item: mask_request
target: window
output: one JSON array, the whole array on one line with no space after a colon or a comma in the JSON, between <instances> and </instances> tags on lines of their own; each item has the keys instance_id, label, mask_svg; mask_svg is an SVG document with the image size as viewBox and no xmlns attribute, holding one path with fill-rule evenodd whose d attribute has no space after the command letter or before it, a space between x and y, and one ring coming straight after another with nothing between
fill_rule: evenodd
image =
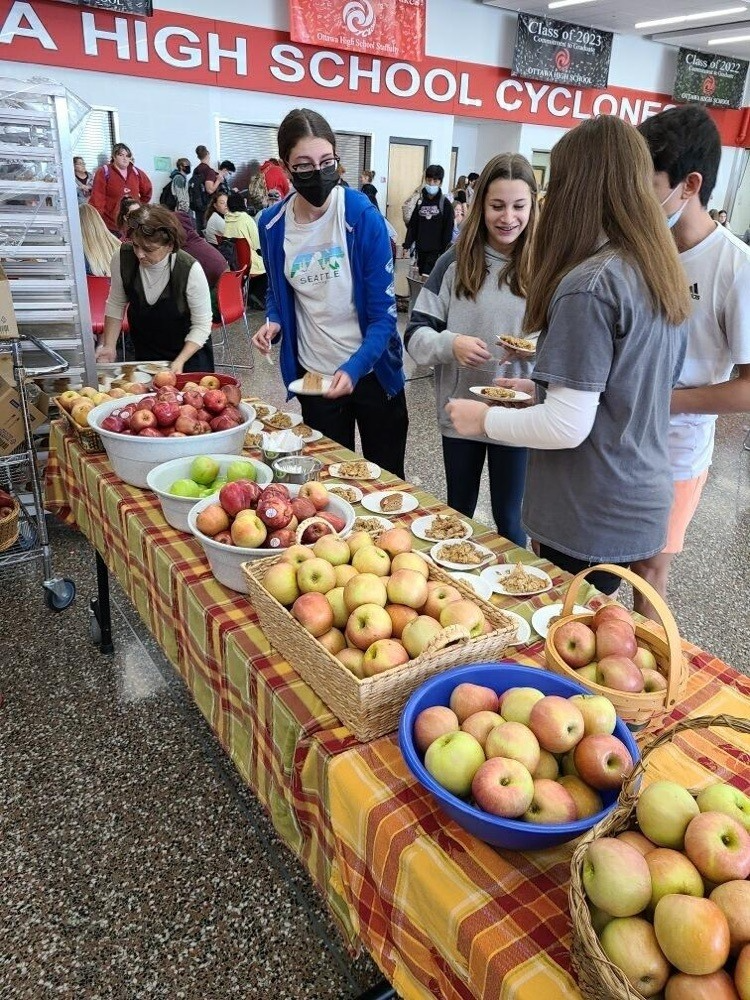
<instances>
[{"instance_id":1,"label":"window","mask_svg":"<svg viewBox=\"0 0 750 1000\"><path fill-rule=\"evenodd\" d=\"M114 111L101 108L92 108L72 136L72 151L74 156L81 156L85 161L87 168L93 172L102 164L109 162L113 146L117 140Z\"/></svg>"},{"instance_id":2,"label":"window","mask_svg":"<svg viewBox=\"0 0 750 1000\"><path fill-rule=\"evenodd\" d=\"M237 173L232 181L233 186L243 189L247 184L247 166L253 159L262 163L270 157L278 157L277 128L273 126L257 125L219 120L219 148L216 156L217 162L227 159L233 162L237 168ZM366 135L336 132L337 153L346 169L346 179L352 188L359 188L359 177L362 170L369 169L371 152L371 137Z\"/></svg>"}]
</instances>

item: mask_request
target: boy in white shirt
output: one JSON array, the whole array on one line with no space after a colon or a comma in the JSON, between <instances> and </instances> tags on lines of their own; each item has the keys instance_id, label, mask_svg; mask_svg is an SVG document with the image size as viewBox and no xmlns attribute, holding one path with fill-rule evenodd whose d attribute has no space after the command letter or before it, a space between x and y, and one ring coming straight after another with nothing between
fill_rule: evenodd
<instances>
[{"instance_id":1,"label":"boy in white shirt","mask_svg":"<svg viewBox=\"0 0 750 1000\"><path fill-rule=\"evenodd\" d=\"M688 325L688 343L684 366L672 396L669 447L675 491L665 551L632 566L665 598L672 560L683 548L685 532L697 508L711 462L717 414L750 411L750 248L724 227L711 220L706 208L715 185L721 154L721 140L715 124L703 107L689 105L672 108L646 121L638 128L649 146L654 164L654 187L672 229L695 305ZM637 593L634 602L636 610L655 618L653 607ZM731 378L735 365L739 375Z\"/></svg>"}]
</instances>

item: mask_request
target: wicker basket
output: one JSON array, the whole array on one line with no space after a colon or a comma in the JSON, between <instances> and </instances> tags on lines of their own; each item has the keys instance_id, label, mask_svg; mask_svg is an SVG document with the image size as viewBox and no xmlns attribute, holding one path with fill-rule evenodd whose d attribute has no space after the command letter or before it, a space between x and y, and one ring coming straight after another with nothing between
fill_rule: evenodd
<instances>
[{"instance_id":1,"label":"wicker basket","mask_svg":"<svg viewBox=\"0 0 750 1000\"><path fill-rule=\"evenodd\" d=\"M429 566L429 580L450 584L480 607L494 631L472 639L458 625L444 631L429 650L405 665L365 679L359 679L301 626L288 611L264 589L263 581L266 570L281 560L281 556L242 564L242 568L249 586L249 596L267 636L272 637L272 644L361 742L366 742L391 732L397 728L402 708L410 694L426 679L453 666L496 659L516 637L516 627L499 609L479 598L469 586L452 578L436 566Z\"/></svg>"},{"instance_id":2,"label":"wicker basket","mask_svg":"<svg viewBox=\"0 0 750 1000\"><path fill-rule=\"evenodd\" d=\"M584 685L593 693L605 695L614 705L619 716L632 728L646 726L654 717L670 712L686 688L688 673L687 661L683 653L676 623L667 605L651 586L630 570L619 566L604 564L585 569L575 576L569 584L559 619L550 625L545 646L546 663L550 670ZM553 642L556 632L565 621L574 620L590 624L594 614L571 615L580 586L592 571L604 571L618 576L625 580L648 599L659 615L663 629L649 621L634 621L635 633L640 644L648 647L655 656L659 670L667 680L667 690L637 694L619 691L584 679L565 663L555 648Z\"/></svg>"},{"instance_id":3,"label":"wicker basket","mask_svg":"<svg viewBox=\"0 0 750 1000\"><path fill-rule=\"evenodd\" d=\"M101 438L97 432L89 427L81 427L61 405L55 400L59 411L76 438L82 449L88 453L96 453L105 451Z\"/></svg>"},{"instance_id":4,"label":"wicker basket","mask_svg":"<svg viewBox=\"0 0 750 1000\"><path fill-rule=\"evenodd\" d=\"M672 741L678 733L721 726L730 728L737 732L750 734L750 720L724 715L683 720L665 731L644 749L640 762L636 765L624 784L617 805L611 814L585 835L576 847L571 862L571 878L569 888L569 903L572 927L571 958L584 1000L643 1000L641 993L632 987L621 970L611 963L603 951L593 927L583 885L583 868L588 845L596 839L614 836L628 829L635 828L635 812L640 782L650 755L658 748Z\"/></svg>"},{"instance_id":5,"label":"wicker basket","mask_svg":"<svg viewBox=\"0 0 750 1000\"><path fill-rule=\"evenodd\" d=\"M20 505L18 501L14 501L13 512L7 519L0 521L0 552L6 551L15 543L19 535L20 529Z\"/></svg>"}]
</instances>

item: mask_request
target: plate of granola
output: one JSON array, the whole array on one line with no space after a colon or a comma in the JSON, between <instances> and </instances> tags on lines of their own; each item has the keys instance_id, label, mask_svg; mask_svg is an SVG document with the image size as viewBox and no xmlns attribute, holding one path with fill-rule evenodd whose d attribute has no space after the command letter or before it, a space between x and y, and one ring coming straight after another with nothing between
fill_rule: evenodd
<instances>
[{"instance_id":1,"label":"plate of granola","mask_svg":"<svg viewBox=\"0 0 750 1000\"><path fill-rule=\"evenodd\" d=\"M534 613L531 620L532 627L541 637L546 639L550 624L560 616L563 608L562 602L538 608ZM590 609L581 605L574 605L572 614L585 614L590 613Z\"/></svg>"},{"instance_id":2,"label":"plate of granola","mask_svg":"<svg viewBox=\"0 0 750 1000\"><path fill-rule=\"evenodd\" d=\"M449 512L445 514L427 515L416 519L411 525L411 529L415 536L421 540L434 542L439 541L468 539L473 533L473 527L457 515Z\"/></svg>"},{"instance_id":3,"label":"plate of granola","mask_svg":"<svg viewBox=\"0 0 750 1000\"><path fill-rule=\"evenodd\" d=\"M363 492L358 487L342 484L334 484L326 487L329 493L334 494L344 500L353 505L362 502Z\"/></svg>"},{"instance_id":4,"label":"plate of granola","mask_svg":"<svg viewBox=\"0 0 750 1000\"><path fill-rule=\"evenodd\" d=\"M455 571L448 574L453 578L462 582L470 587L478 597L486 601L490 600L492 593L492 588L490 584L479 576L473 573L464 571Z\"/></svg>"},{"instance_id":5,"label":"plate of granola","mask_svg":"<svg viewBox=\"0 0 750 1000\"><path fill-rule=\"evenodd\" d=\"M550 590L553 585L552 580L547 573L537 567L519 562L513 565L506 564L488 567L482 571L481 576L492 584L494 592L506 596L530 596Z\"/></svg>"},{"instance_id":6,"label":"plate of granola","mask_svg":"<svg viewBox=\"0 0 750 1000\"><path fill-rule=\"evenodd\" d=\"M363 496L361 501L364 508L371 512L388 516L412 511L418 507L418 501L413 495L399 491L380 491Z\"/></svg>"},{"instance_id":7,"label":"plate of granola","mask_svg":"<svg viewBox=\"0 0 750 1000\"><path fill-rule=\"evenodd\" d=\"M258 420L262 421L277 412L277 408L269 404L257 402L251 402L250 399L243 399L242 402L247 402L252 405L256 412L256 416Z\"/></svg>"},{"instance_id":8,"label":"plate of granola","mask_svg":"<svg viewBox=\"0 0 750 1000\"><path fill-rule=\"evenodd\" d=\"M530 340L507 335L503 335L496 338L498 344L509 349L520 356L530 357L536 354L536 346L535 342Z\"/></svg>"},{"instance_id":9,"label":"plate of granola","mask_svg":"<svg viewBox=\"0 0 750 1000\"><path fill-rule=\"evenodd\" d=\"M334 463L328 466L329 477L341 479L350 479L364 481L370 481L378 479L381 475L382 471L380 467L374 463L363 460L356 460Z\"/></svg>"},{"instance_id":10,"label":"plate of granola","mask_svg":"<svg viewBox=\"0 0 750 1000\"><path fill-rule=\"evenodd\" d=\"M484 401L492 403L505 403L525 401L531 399L530 394L520 391L498 386L491 385L489 386L476 386L470 387L470 391L474 394L481 397Z\"/></svg>"},{"instance_id":11,"label":"plate of granola","mask_svg":"<svg viewBox=\"0 0 750 1000\"><path fill-rule=\"evenodd\" d=\"M303 423L298 423L294 429L296 435L301 438L307 443L312 443L321 439L324 435L320 432Z\"/></svg>"},{"instance_id":12,"label":"plate of granola","mask_svg":"<svg viewBox=\"0 0 750 1000\"><path fill-rule=\"evenodd\" d=\"M352 531L365 530L375 542L383 532L393 527L393 523L384 517L374 516L367 517L361 516L356 518L352 527Z\"/></svg>"},{"instance_id":13,"label":"plate of granola","mask_svg":"<svg viewBox=\"0 0 750 1000\"><path fill-rule=\"evenodd\" d=\"M270 427L274 430L286 430L297 426L302 423L302 418L301 414L281 411L278 410L261 418L266 427Z\"/></svg>"},{"instance_id":14,"label":"plate of granola","mask_svg":"<svg viewBox=\"0 0 750 1000\"><path fill-rule=\"evenodd\" d=\"M495 553L488 548L471 541L465 540L461 541L445 541L439 542L430 549L430 555L435 563L447 569L463 571L471 569L476 569L495 559Z\"/></svg>"},{"instance_id":15,"label":"plate of granola","mask_svg":"<svg viewBox=\"0 0 750 1000\"><path fill-rule=\"evenodd\" d=\"M262 441L263 425L260 420L255 420L250 426L246 434L244 444L244 448L249 449L260 448Z\"/></svg>"}]
</instances>

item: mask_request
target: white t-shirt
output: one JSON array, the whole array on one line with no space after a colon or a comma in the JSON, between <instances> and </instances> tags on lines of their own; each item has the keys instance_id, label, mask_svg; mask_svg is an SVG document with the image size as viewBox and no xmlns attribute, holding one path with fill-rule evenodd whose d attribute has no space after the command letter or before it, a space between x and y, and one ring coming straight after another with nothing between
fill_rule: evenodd
<instances>
[{"instance_id":1,"label":"white t-shirt","mask_svg":"<svg viewBox=\"0 0 750 1000\"><path fill-rule=\"evenodd\" d=\"M213 212L205 227L204 233L204 237L208 242L214 246L218 246L218 235L224 236L226 223L224 216L217 212Z\"/></svg>"},{"instance_id":2,"label":"white t-shirt","mask_svg":"<svg viewBox=\"0 0 750 1000\"><path fill-rule=\"evenodd\" d=\"M718 384L729 380L734 365L750 364L750 248L724 227L718 225L714 232L696 246L679 255L687 276L693 301L693 311L688 323L687 354L676 388L690 388ZM716 414L676 414L671 417L669 437L670 460L675 481L695 478L710 466L713 449Z\"/></svg>"},{"instance_id":3,"label":"white t-shirt","mask_svg":"<svg viewBox=\"0 0 750 1000\"><path fill-rule=\"evenodd\" d=\"M311 223L301 224L294 218L294 204L298 196L294 193L286 208L284 248L285 254L285 275L294 292L299 361L304 369L331 376L351 357L362 344L362 335L354 302L351 268L347 250L344 199L344 189L338 186L332 193L329 206L323 216Z\"/></svg>"}]
</instances>

